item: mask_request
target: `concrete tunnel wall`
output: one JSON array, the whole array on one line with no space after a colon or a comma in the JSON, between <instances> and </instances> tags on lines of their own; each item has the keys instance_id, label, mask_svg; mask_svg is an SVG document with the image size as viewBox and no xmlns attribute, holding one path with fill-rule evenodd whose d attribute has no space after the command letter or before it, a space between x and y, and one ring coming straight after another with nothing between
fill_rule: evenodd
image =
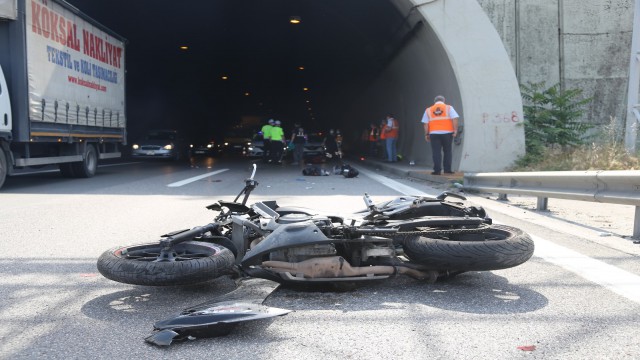
<instances>
[{"instance_id":1,"label":"concrete tunnel wall","mask_svg":"<svg viewBox=\"0 0 640 360\"><path fill-rule=\"evenodd\" d=\"M476 1L460 0L435 1L405 0L391 0L401 13L406 14L406 22L408 38L404 41L387 67L353 106L351 116L367 124L371 122L379 123L388 112L394 114L400 123L400 136L398 142L398 153L403 155L404 159L429 168L433 167L430 145L425 141L423 128L420 121L426 107L431 105L435 96L442 93L461 116L460 124L464 126L460 145L454 145L453 158L453 170L467 172L503 171L525 152L522 104L518 83L505 48L493 25Z\"/></svg>"}]
</instances>

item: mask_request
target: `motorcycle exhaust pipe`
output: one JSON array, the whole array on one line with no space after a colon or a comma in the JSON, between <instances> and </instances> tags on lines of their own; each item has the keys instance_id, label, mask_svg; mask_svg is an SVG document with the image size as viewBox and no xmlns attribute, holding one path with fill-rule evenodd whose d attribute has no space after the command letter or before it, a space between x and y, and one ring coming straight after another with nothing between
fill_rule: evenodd
<instances>
[{"instance_id":1,"label":"motorcycle exhaust pipe","mask_svg":"<svg viewBox=\"0 0 640 360\"><path fill-rule=\"evenodd\" d=\"M296 274L302 274L308 278L340 278L361 276L388 275L403 274L421 280L426 280L431 283L437 280L439 273L436 271L422 271L405 267L389 266L384 265L360 267L353 267L341 256L332 257L314 258L295 263L279 261L266 261L261 264L272 271L279 272L290 272Z\"/></svg>"}]
</instances>

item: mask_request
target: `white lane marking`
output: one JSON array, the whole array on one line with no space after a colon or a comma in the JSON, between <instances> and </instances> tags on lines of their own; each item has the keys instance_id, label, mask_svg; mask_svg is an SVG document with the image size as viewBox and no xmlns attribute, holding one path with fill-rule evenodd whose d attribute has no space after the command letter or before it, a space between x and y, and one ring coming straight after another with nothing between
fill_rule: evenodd
<instances>
[{"instance_id":1,"label":"white lane marking","mask_svg":"<svg viewBox=\"0 0 640 360\"><path fill-rule=\"evenodd\" d=\"M608 264L599 260L594 259L540 237L530 234L535 243L535 249L534 256L539 257L549 262L557 265L567 270L575 273L583 278L606 288L636 303L640 303L640 276L634 274ZM390 188L406 195L429 195L429 194L380 175L365 170L360 172Z\"/></svg>"},{"instance_id":2,"label":"white lane marking","mask_svg":"<svg viewBox=\"0 0 640 360\"><path fill-rule=\"evenodd\" d=\"M224 172L230 170L228 169L222 169L220 170L219 170L207 173L180 181L172 183L167 185L169 187L179 187L199 180L208 177Z\"/></svg>"},{"instance_id":3,"label":"white lane marking","mask_svg":"<svg viewBox=\"0 0 640 360\"><path fill-rule=\"evenodd\" d=\"M440 192L434 193L427 193L414 188L403 184L379 174L366 170L360 170L359 168L359 172L388 187L401 193L405 195L411 195L432 197L438 195Z\"/></svg>"},{"instance_id":4,"label":"white lane marking","mask_svg":"<svg viewBox=\"0 0 640 360\"><path fill-rule=\"evenodd\" d=\"M640 276L628 272L619 268L581 254L573 250L564 247L534 235L531 236L535 244L535 251L534 255L573 272L586 279L602 286L637 303L640 303Z\"/></svg>"}]
</instances>

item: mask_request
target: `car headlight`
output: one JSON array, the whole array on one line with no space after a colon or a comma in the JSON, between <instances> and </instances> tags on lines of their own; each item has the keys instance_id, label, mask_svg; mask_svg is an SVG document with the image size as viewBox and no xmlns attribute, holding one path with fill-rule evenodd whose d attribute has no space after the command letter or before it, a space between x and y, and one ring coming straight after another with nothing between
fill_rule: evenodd
<instances>
[{"instance_id":1,"label":"car headlight","mask_svg":"<svg viewBox=\"0 0 640 360\"><path fill-rule=\"evenodd\" d=\"M132 149L136 150L139 149L139 145L137 144L133 144L132 147Z\"/></svg>"},{"instance_id":2,"label":"car headlight","mask_svg":"<svg viewBox=\"0 0 640 360\"><path fill-rule=\"evenodd\" d=\"M225 142L224 145L227 146L230 144L227 142Z\"/></svg>"},{"instance_id":3,"label":"car headlight","mask_svg":"<svg viewBox=\"0 0 640 360\"><path fill-rule=\"evenodd\" d=\"M208 143L207 148L212 148L213 146L213 144L209 144Z\"/></svg>"},{"instance_id":4,"label":"car headlight","mask_svg":"<svg viewBox=\"0 0 640 360\"><path fill-rule=\"evenodd\" d=\"M173 145L171 144L167 144L169 145L166 145L162 148L166 150L171 150L173 149Z\"/></svg>"},{"instance_id":5,"label":"car headlight","mask_svg":"<svg viewBox=\"0 0 640 360\"><path fill-rule=\"evenodd\" d=\"M195 146L192 144L190 144L190 148L193 148Z\"/></svg>"}]
</instances>

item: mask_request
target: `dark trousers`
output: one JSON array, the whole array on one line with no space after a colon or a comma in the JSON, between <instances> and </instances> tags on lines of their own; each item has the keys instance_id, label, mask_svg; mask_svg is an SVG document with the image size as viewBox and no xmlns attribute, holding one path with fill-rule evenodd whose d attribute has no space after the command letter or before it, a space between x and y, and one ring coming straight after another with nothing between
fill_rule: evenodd
<instances>
[{"instance_id":1,"label":"dark trousers","mask_svg":"<svg viewBox=\"0 0 640 360\"><path fill-rule=\"evenodd\" d=\"M271 148L271 143L270 139L264 139L263 142L264 143L263 150L263 159L266 163L270 158Z\"/></svg>"},{"instance_id":2,"label":"dark trousers","mask_svg":"<svg viewBox=\"0 0 640 360\"><path fill-rule=\"evenodd\" d=\"M430 134L430 140L432 151L432 156L434 165L433 168L434 172L440 172L444 166L444 172L451 172L452 154L452 146L453 136L452 132L447 134Z\"/></svg>"},{"instance_id":3,"label":"dark trousers","mask_svg":"<svg viewBox=\"0 0 640 360\"><path fill-rule=\"evenodd\" d=\"M281 161L281 156L282 158L284 144L282 141L278 140L272 140L271 143L271 151L270 157L272 161L276 163Z\"/></svg>"}]
</instances>

